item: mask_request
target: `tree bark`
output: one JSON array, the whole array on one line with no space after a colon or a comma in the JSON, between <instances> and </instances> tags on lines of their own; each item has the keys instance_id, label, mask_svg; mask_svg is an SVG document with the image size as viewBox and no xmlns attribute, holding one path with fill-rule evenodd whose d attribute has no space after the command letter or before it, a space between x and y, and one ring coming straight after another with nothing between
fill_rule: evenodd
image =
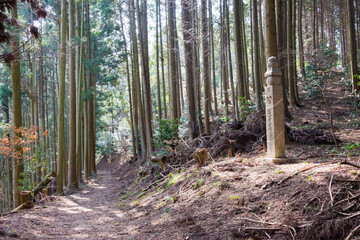
<instances>
[{"instance_id":1,"label":"tree bark","mask_svg":"<svg viewBox=\"0 0 360 240\"><path fill-rule=\"evenodd\" d=\"M203 73L204 91L205 95L204 104L205 128L205 134L209 136L210 134L210 119L209 117L211 101L210 93L211 91L209 73L210 75L209 66L209 46L208 31L207 4L207 0L201 0L202 16L202 45L203 55L202 53L203 61Z\"/></svg>"},{"instance_id":2,"label":"tree bark","mask_svg":"<svg viewBox=\"0 0 360 240\"><path fill-rule=\"evenodd\" d=\"M130 70L128 58L126 58L126 65L127 81L128 89L130 113L130 120L132 139L132 144L134 156L136 156L137 155L136 142L134 127L133 104L132 89L130 77ZM125 54L128 55L128 51L127 42L124 31L123 17L122 12L122 8L120 8L120 15L121 33L125 46ZM160 120L161 118L161 107L160 108ZM160 94L159 92L159 99L161 99ZM160 78L158 78L158 81L160 81ZM158 103L161 105L161 101ZM156 70L159 72L159 69ZM158 60L157 63L159 63ZM160 87L160 82L159 85Z\"/></svg>"},{"instance_id":3,"label":"tree bark","mask_svg":"<svg viewBox=\"0 0 360 240\"><path fill-rule=\"evenodd\" d=\"M266 12L265 11L266 17L266 38L267 46L266 59L267 59L273 56L278 57L277 35L276 19L275 8L275 0L266 0L266 8L265 6Z\"/></svg>"},{"instance_id":4,"label":"tree bark","mask_svg":"<svg viewBox=\"0 0 360 240\"><path fill-rule=\"evenodd\" d=\"M159 4L159 0L156 0L155 9L156 7L156 68L157 86L158 113L159 120L163 119L162 118L162 113L161 98L160 73L159 51ZM130 84L129 87L130 89Z\"/></svg>"},{"instance_id":5,"label":"tree bark","mask_svg":"<svg viewBox=\"0 0 360 240\"><path fill-rule=\"evenodd\" d=\"M208 0L209 10L209 31L211 46L211 55L212 61L211 59L212 65L212 73L213 91L213 98L215 111L215 115L218 115L218 106L217 102L216 85L216 73L215 60L214 41L213 20L212 11L212 0Z\"/></svg>"},{"instance_id":6,"label":"tree bark","mask_svg":"<svg viewBox=\"0 0 360 240\"><path fill-rule=\"evenodd\" d=\"M21 101L21 77L20 64L19 41L19 36L15 33L13 36L11 43L11 50L13 54L14 59L11 65L12 81L12 86L13 108L13 120L15 129L20 129L22 126ZM23 177L24 167L22 152L22 148L21 145L17 145L15 151L16 151L15 164L14 179L15 201L15 206L18 206L20 202L20 194L19 189L23 186L23 182L24 176ZM17 3L15 3L12 9L11 14L11 18L17 19L18 15ZM21 132L17 131L15 133L15 138L17 139L21 138Z\"/></svg>"},{"instance_id":7,"label":"tree bark","mask_svg":"<svg viewBox=\"0 0 360 240\"><path fill-rule=\"evenodd\" d=\"M357 53L356 42L355 23L354 4L354 0L346 0L346 10L347 8L346 15L348 46L349 56L350 70L352 82L352 88L353 92L357 92L359 91L358 80L356 76L354 76L358 74L357 61Z\"/></svg>"},{"instance_id":8,"label":"tree bark","mask_svg":"<svg viewBox=\"0 0 360 240\"><path fill-rule=\"evenodd\" d=\"M158 7L158 12L159 18L158 16L159 21L160 35L160 48L161 66L161 73L162 81L163 95L164 113L164 118L166 118L168 117L166 99L166 90L165 77L164 62L163 49L162 30L162 24L161 7L159 2Z\"/></svg>"},{"instance_id":9,"label":"tree bark","mask_svg":"<svg viewBox=\"0 0 360 240\"><path fill-rule=\"evenodd\" d=\"M303 0L299 0L298 5L298 38L299 54L300 66L301 74L304 82L306 79L305 69L304 56L304 46L303 42L302 25L302 12Z\"/></svg>"},{"instance_id":10,"label":"tree bark","mask_svg":"<svg viewBox=\"0 0 360 240\"><path fill-rule=\"evenodd\" d=\"M193 7L191 1L185 0L181 0L182 12L182 25L183 29L184 49L185 62L187 95L188 104L189 112L189 118L190 138L193 139L198 137L199 133L197 120L196 113L196 109L194 85L194 61L193 52L194 40L192 34L192 16L191 11Z\"/></svg>"},{"instance_id":11,"label":"tree bark","mask_svg":"<svg viewBox=\"0 0 360 240\"><path fill-rule=\"evenodd\" d=\"M70 0L69 5L69 11L70 15L69 22L69 38L70 42L69 51L69 74L70 88L69 119L69 141L70 139L69 145L70 149L69 150L70 176L69 181L69 185L71 188L78 189L79 186L76 172L76 70L75 49L73 44L75 37L75 15L74 17L75 9L75 0Z\"/></svg>"},{"instance_id":12,"label":"tree bark","mask_svg":"<svg viewBox=\"0 0 360 240\"><path fill-rule=\"evenodd\" d=\"M240 1L234 0L233 1L233 6L234 24L234 28L235 58L236 82L237 82L240 97L243 98L245 94L244 93L244 85L243 83L245 79L244 80L243 63L243 54L242 49L243 51L243 47L241 36L242 27L241 20L241 5Z\"/></svg>"},{"instance_id":13,"label":"tree bark","mask_svg":"<svg viewBox=\"0 0 360 240\"><path fill-rule=\"evenodd\" d=\"M146 154L147 148L145 122L145 117L143 109L142 93L140 79L139 59L138 54L138 40L136 35L135 10L134 0L131 0L130 9L129 14L130 12L130 26L132 46L133 58L133 75L132 73L133 78L135 93L134 91L134 96L135 102L134 107L136 112L135 117L135 126L138 126L138 118L139 120L141 144L141 151L143 155ZM139 152L140 155L140 151Z\"/></svg>"},{"instance_id":14,"label":"tree bark","mask_svg":"<svg viewBox=\"0 0 360 240\"><path fill-rule=\"evenodd\" d=\"M59 81L60 81L59 85L58 118L58 142L57 177L57 193L59 194L63 193L64 177L65 179L64 172L64 166L66 162L65 147L65 120L64 122L65 115L65 111L64 107L65 103L65 85L66 63L66 30L67 26L66 5L66 0L61 0L61 11L62 15L61 20L61 37L60 60L60 77Z\"/></svg>"},{"instance_id":15,"label":"tree bark","mask_svg":"<svg viewBox=\"0 0 360 240\"><path fill-rule=\"evenodd\" d=\"M258 13L257 6L257 2L256 0L252 0L253 4L253 21L254 41L254 74L255 82L256 102L256 107L257 111L263 110L262 109L262 97L261 88L262 90L260 71L260 53L259 32Z\"/></svg>"},{"instance_id":16,"label":"tree bark","mask_svg":"<svg viewBox=\"0 0 360 240\"><path fill-rule=\"evenodd\" d=\"M144 91L144 100L145 116L146 136L147 148L146 150L147 156L150 156L153 150L152 137L152 122L153 118L152 113L152 104L150 82L149 62L148 45L147 12L147 0L142 0L140 5L138 0L136 0L138 27L139 31L138 32L140 44L141 63L142 67L142 72Z\"/></svg>"}]
</instances>

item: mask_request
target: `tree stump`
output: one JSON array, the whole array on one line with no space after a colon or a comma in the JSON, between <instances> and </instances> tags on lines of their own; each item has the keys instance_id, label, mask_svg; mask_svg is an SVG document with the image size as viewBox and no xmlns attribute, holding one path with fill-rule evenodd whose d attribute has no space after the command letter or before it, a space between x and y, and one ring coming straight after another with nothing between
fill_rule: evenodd
<instances>
[{"instance_id":1,"label":"tree stump","mask_svg":"<svg viewBox=\"0 0 360 240\"><path fill-rule=\"evenodd\" d=\"M49 191L50 187L48 186L42 189L42 191L43 197L47 197L49 195Z\"/></svg>"},{"instance_id":2,"label":"tree stump","mask_svg":"<svg viewBox=\"0 0 360 240\"><path fill-rule=\"evenodd\" d=\"M20 194L20 205L28 201L32 201L32 196L30 191L21 191Z\"/></svg>"},{"instance_id":3,"label":"tree stump","mask_svg":"<svg viewBox=\"0 0 360 240\"><path fill-rule=\"evenodd\" d=\"M160 156L162 157L153 157L151 160L152 162L157 163L160 165L161 169L163 172L167 170L168 166L167 159L169 157L165 156Z\"/></svg>"},{"instance_id":4,"label":"tree stump","mask_svg":"<svg viewBox=\"0 0 360 240\"><path fill-rule=\"evenodd\" d=\"M196 150L194 155L194 159L195 159L199 167L201 167L209 161L210 159L208 152L206 148L200 148Z\"/></svg>"}]
</instances>

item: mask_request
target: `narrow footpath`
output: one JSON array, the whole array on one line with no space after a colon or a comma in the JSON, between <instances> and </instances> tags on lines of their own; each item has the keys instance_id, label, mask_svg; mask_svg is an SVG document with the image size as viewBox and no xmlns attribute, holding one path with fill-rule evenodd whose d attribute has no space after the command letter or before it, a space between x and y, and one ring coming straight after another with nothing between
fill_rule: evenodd
<instances>
[{"instance_id":1,"label":"narrow footpath","mask_svg":"<svg viewBox=\"0 0 360 240\"><path fill-rule=\"evenodd\" d=\"M82 190L72 195L56 197L53 201L48 201L42 206L37 205L35 209L23 211L22 212L6 216L0 220L0 225L5 232L14 236L18 236L18 239L122 239L126 239L126 236L130 234L131 230L130 226L123 226L125 215L118 206L119 182L109 169L100 169L96 180L84 186ZM2 236L2 239L13 239L9 236Z\"/></svg>"}]
</instances>

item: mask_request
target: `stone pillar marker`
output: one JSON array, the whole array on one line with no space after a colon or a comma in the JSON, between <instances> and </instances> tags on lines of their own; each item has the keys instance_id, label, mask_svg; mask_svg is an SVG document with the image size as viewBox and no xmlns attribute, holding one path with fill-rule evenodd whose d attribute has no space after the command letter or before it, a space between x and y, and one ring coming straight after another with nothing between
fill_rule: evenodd
<instances>
[{"instance_id":1,"label":"stone pillar marker","mask_svg":"<svg viewBox=\"0 0 360 240\"><path fill-rule=\"evenodd\" d=\"M286 158L285 147L285 137L284 116L283 93L283 87L281 84L281 77L282 73L278 67L278 61L276 57L270 57L268 61L268 68L265 74L267 85L265 88L266 117L267 144L267 157L265 157L275 163L280 163Z\"/></svg>"}]
</instances>

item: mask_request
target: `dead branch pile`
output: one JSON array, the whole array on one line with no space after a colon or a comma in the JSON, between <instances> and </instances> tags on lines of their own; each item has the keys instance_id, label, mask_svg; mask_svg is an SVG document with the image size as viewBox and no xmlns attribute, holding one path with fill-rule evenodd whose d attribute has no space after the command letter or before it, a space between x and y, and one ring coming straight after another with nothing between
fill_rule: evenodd
<instances>
[{"instance_id":1,"label":"dead branch pile","mask_svg":"<svg viewBox=\"0 0 360 240\"><path fill-rule=\"evenodd\" d=\"M230 151L235 154L237 153L250 152L254 150L263 143L263 138L266 133L266 127L265 116L264 112L259 112L251 115L245 123L238 121L233 122L224 126L216 135L212 137L211 145L212 145L211 149L210 149L213 156L224 156Z\"/></svg>"},{"instance_id":2,"label":"dead branch pile","mask_svg":"<svg viewBox=\"0 0 360 240\"><path fill-rule=\"evenodd\" d=\"M266 147L266 121L265 112L263 111L251 114L245 122L239 121L235 121L225 124L218 124L218 122L214 122L212 128L213 135L209 136L201 136L195 139L176 139L166 144L171 144L171 152L165 156L160 156L152 162L162 162L161 167L164 172L164 165L167 168L174 168L185 165L194 159L194 155L198 149L207 149L210 157L227 156L232 156L238 153L248 153L258 149L261 147ZM331 133L323 129L292 129L286 126L286 130L290 141L305 144L335 144Z\"/></svg>"},{"instance_id":3,"label":"dead branch pile","mask_svg":"<svg viewBox=\"0 0 360 240\"><path fill-rule=\"evenodd\" d=\"M299 239L307 239L311 240L320 239L350 239L348 234L356 234L360 237L359 232L352 231L360 224L360 197L359 182L355 183L350 179L348 183L344 178L331 176L327 185L321 186L322 191L319 191L319 186L313 185L309 188L303 189L294 197L289 201L289 205L292 211L301 210L303 215L306 217L306 222L302 223L298 223L298 234Z\"/></svg>"},{"instance_id":4,"label":"dead branch pile","mask_svg":"<svg viewBox=\"0 0 360 240\"><path fill-rule=\"evenodd\" d=\"M291 239L279 236L291 235L293 239L322 240L334 240L343 239L347 240L354 239L359 239L360 233L360 180L347 177L333 175L325 177L325 183L296 183L298 187L291 191L289 193L284 200L281 211L285 214L279 214L279 211L269 211L265 209L262 213L252 211L264 205L258 201L254 202L256 207L245 206L243 211L251 213L252 217L241 218L245 223L242 231L238 232L240 238L244 238L250 234L256 236L256 239L265 239L271 235L272 239ZM279 185L274 185L262 193L263 195L272 194L276 191L280 190ZM294 187L294 182L288 184ZM272 187L278 188L276 190Z\"/></svg>"},{"instance_id":5,"label":"dead branch pile","mask_svg":"<svg viewBox=\"0 0 360 240\"><path fill-rule=\"evenodd\" d=\"M303 144L328 144L332 145L335 144L334 139L331 133L331 132L319 128L311 129L292 129L288 128L287 130L288 136L291 142L295 142Z\"/></svg>"}]
</instances>

